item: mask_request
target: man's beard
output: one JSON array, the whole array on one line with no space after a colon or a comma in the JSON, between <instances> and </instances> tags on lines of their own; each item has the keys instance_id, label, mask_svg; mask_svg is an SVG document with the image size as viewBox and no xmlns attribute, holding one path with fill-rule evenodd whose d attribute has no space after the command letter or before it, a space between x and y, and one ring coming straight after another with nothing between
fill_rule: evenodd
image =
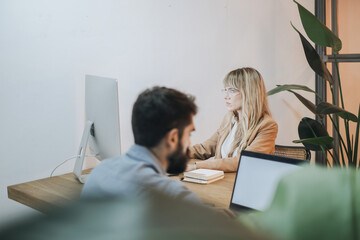
<instances>
[{"instance_id":1,"label":"man's beard","mask_svg":"<svg viewBox=\"0 0 360 240\"><path fill-rule=\"evenodd\" d=\"M179 141L179 143L176 150L172 153L167 156L168 167L167 172L167 173L172 174L179 174L184 172L186 168L187 164L189 160L189 149L186 150L186 153L183 153L183 147L181 143Z\"/></svg>"}]
</instances>

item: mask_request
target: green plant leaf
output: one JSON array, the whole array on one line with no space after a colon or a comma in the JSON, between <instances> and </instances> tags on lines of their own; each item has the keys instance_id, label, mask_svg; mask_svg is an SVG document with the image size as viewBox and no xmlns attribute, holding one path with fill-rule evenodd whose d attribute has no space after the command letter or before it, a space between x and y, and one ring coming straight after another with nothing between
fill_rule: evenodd
<instances>
[{"instance_id":1,"label":"green plant leaf","mask_svg":"<svg viewBox=\"0 0 360 240\"><path fill-rule=\"evenodd\" d=\"M329 137L329 135L324 125L323 125L319 122L315 120L310 118L304 117L300 122L298 126L298 132L300 140L307 139L311 139L321 137ZM316 151L322 150L319 144L314 144L311 142L306 142L306 141L302 143L305 147L305 148ZM330 143L323 144L326 149L330 149L334 146Z\"/></svg>"},{"instance_id":2,"label":"green plant leaf","mask_svg":"<svg viewBox=\"0 0 360 240\"><path fill-rule=\"evenodd\" d=\"M316 113L321 114L335 114L339 116L344 119L353 121L354 122L358 122L359 120L355 115L335 105L326 102L322 102L317 106L316 111Z\"/></svg>"},{"instance_id":3,"label":"green plant leaf","mask_svg":"<svg viewBox=\"0 0 360 240\"><path fill-rule=\"evenodd\" d=\"M298 140L294 140L293 143L303 143L304 145L307 144L318 145L319 147L319 149L315 149L318 150L321 150L320 147L321 146L325 146L331 144L333 140L333 138L329 136L324 136L322 137L309 138ZM314 150L314 149L312 149L310 150Z\"/></svg>"},{"instance_id":4,"label":"green plant leaf","mask_svg":"<svg viewBox=\"0 0 360 240\"><path fill-rule=\"evenodd\" d=\"M326 80L332 85L333 85L334 81L332 76L326 66L317 52L314 48L307 40L291 23L291 24L295 31L299 34L303 47L306 58L309 65L313 70L313 71Z\"/></svg>"},{"instance_id":5,"label":"green plant leaf","mask_svg":"<svg viewBox=\"0 0 360 240\"><path fill-rule=\"evenodd\" d=\"M300 4L296 1L295 0L293 1L297 4L302 24L308 37L315 43L322 46L327 46L333 48L336 52L340 51L342 47L342 43L340 39L328 28L321 22L310 12L306 9Z\"/></svg>"},{"instance_id":6,"label":"green plant leaf","mask_svg":"<svg viewBox=\"0 0 360 240\"><path fill-rule=\"evenodd\" d=\"M320 98L319 94L314 91L308 87L303 85L290 84L287 84L283 85L278 85L273 89L269 91L268 92L267 94L268 96L273 95L280 92L284 91L293 90L301 90L314 93L315 94Z\"/></svg>"},{"instance_id":7,"label":"green plant leaf","mask_svg":"<svg viewBox=\"0 0 360 240\"><path fill-rule=\"evenodd\" d=\"M308 109L315 114L316 114L316 105L299 94L291 90L287 90L290 92L294 94Z\"/></svg>"}]
</instances>

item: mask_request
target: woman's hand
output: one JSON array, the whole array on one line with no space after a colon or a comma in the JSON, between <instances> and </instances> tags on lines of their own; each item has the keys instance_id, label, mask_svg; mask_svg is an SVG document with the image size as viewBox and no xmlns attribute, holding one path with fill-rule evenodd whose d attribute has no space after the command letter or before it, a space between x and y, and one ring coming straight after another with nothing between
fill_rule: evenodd
<instances>
[{"instance_id":1,"label":"woman's hand","mask_svg":"<svg viewBox=\"0 0 360 240\"><path fill-rule=\"evenodd\" d=\"M187 164L186 171L185 169L186 173L188 171L196 170L196 164L194 163L190 163L192 164Z\"/></svg>"}]
</instances>

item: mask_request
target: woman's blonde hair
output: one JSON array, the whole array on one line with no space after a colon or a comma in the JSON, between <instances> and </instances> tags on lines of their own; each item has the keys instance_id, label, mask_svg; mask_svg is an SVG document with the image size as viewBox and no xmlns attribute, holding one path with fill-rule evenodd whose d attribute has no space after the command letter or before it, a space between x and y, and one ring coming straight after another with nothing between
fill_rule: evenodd
<instances>
[{"instance_id":1,"label":"woman's blonde hair","mask_svg":"<svg viewBox=\"0 0 360 240\"><path fill-rule=\"evenodd\" d=\"M271 115L268 104L266 88L261 74L257 70L247 67L234 70L227 74L223 81L224 88L233 88L238 90L242 97L242 105L241 114L239 115L237 111L233 111L236 122L238 120L238 126L235 135L235 137L230 149L229 156L231 156L238 146L239 147L238 151L245 149L248 145L249 137L263 118L264 115ZM231 128L232 122L229 122L225 129Z\"/></svg>"}]
</instances>

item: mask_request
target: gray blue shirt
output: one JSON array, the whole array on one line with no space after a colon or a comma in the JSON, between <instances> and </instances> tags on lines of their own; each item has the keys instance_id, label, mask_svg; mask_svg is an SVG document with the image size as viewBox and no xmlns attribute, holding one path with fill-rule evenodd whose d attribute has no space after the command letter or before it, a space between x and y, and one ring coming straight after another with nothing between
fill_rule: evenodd
<instances>
[{"instance_id":1,"label":"gray blue shirt","mask_svg":"<svg viewBox=\"0 0 360 240\"><path fill-rule=\"evenodd\" d=\"M82 191L82 197L89 197L93 198L102 197L116 197L131 194L142 197L147 197L153 190L161 192L171 197L200 203L201 201L197 195L189 190L184 184L179 181L169 178L164 169L156 157L145 147L136 144L131 147L127 153L119 157L105 160L93 169L87 179Z\"/></svg>"}]
</instances>

